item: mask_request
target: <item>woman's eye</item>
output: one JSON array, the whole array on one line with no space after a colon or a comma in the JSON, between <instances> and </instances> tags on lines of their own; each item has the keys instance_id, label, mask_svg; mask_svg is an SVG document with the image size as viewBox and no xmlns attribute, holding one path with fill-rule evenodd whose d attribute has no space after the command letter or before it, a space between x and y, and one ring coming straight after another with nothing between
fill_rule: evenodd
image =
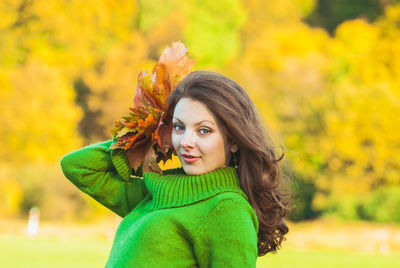
<instances>
[{"instance_id":1,"label":"woman's eye","mask_svg":"<svg viewBox=\"0 0 400 268\"><path fill-rule=\"evenodd\" d=\"M173 124L173 127L175 131L179 131L183 130L183 126L179 124Z\"/></svg>"},{"instance_id":2,"label":"woman's eye","mask_svg":"<svg viewBox=\"0 0 400 268\"><path fill-rule=\"evenodd\" d=\"M211 130L203 128L199 130L200 133L204 135L205 135L211 132Z\"/></svg>"}]
</instances>

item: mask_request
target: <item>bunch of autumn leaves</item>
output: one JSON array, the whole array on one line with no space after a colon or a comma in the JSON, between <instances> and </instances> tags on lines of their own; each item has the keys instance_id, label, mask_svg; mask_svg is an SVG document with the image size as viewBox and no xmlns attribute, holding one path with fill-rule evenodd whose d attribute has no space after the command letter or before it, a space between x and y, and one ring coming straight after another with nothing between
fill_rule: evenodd
<instances>
[{"instance_id":1,"label":"bunch of autumn leaves","mask_svg":"<svg viewBox=\"0 0 400 268\"><path fill-rule=\"evenodd\" d=\"M170 94L190 71L193 66L195 61L188 58L187 53L188 49L180 42L174 42L171 47L167 47L163 52L150 75L143 71L139 74L138 81L132 107L129 116L123 117L123 121L115 122L115 126L111 131L115 137L115 141L110 148L114 150L125 150L128 156L130 166L136 170L142 165L144 171L160 171L157 163L162 160L165 161L172 158L172 146L170 134L172 129L171 119L165 113L167 106L167 99Z\"/></svg>"}]
</instances>

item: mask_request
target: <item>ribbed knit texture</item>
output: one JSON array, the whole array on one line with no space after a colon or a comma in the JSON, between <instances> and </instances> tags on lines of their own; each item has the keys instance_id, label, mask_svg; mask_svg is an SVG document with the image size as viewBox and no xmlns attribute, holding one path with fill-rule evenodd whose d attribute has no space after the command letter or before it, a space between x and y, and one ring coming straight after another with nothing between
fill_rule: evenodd
<instances>
[{"instance_id":1,"label":"ribbed knit texture","mask_svg":"<svg viewBox=\"0 0 400 268\"><path fill-rule=\"evenodd\" d=\"M219 169L209 173L196 176L190 176L183 174L166 175L161 178L159 174L149 172L144 174L144 178L147 189L150 191L153 197L153 205L152 209L168 208L187 205L209 198L219 193L228 191L235 192L241 195L247 200L247 197L240 188L239 182L233 167L228 167L224 169Z\"/></svg>"},{"instance_id":2,"label":"ribbed knit texture","mask_svg":"<svg viewBox=\"0 0 400 268\"><path fill-rule=\"evenodd\" d=\"M122 149L120 150L113 150L109 149L111 156L111 158L116 170L123 180L128 181L133 170L129 167L129 163L126 157L125 153ZM113 137L112 143L116 142L115 141L115 137Z\"/></svg>"},{"instance_id":3,"label":"ribbed knit texture","mask_svg":"<svg viewBox=\"0 0 400 268\"><path fill-rule=\"evenodd\" d=\"M235 169L231 167L221 168L208 173L196 176L188 176L180 169L165 171L164 175L151 172L145 173L143 179L133 176L126 176L126 169L132 171L124 154L112 154L109 149L112 142L108 141L83 148L64 157L61 162L65 176L79 188L124 218L117 231L111 253L106 267L255 267L257 255L257 238L258 222L256 216L239 184Z\"/></svg>"}]
</instances>

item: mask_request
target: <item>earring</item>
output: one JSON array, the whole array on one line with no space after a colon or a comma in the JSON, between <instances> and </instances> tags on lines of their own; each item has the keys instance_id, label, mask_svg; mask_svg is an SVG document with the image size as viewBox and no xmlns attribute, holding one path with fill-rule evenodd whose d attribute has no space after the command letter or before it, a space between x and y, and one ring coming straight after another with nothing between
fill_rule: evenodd
<instances>
[{"instance_id":1,"label":"earring","mask_svg":"<svg viewBox=\"0 0 400 268\"><path fill-rule=\"evenodd\" d=\"M236 153L234 153L233 156L233 165L235 169L238 169L239 159L239 155Z\"/></svg>"}]
</instances>

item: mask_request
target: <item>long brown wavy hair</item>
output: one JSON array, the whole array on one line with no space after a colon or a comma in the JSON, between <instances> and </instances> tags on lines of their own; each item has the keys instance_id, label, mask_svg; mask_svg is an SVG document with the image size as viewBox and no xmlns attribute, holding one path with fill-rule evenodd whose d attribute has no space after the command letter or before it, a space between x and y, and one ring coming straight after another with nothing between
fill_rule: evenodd
<instances>
[{"instance_id":1,"label":"long brown wavy hair","mask_svg":"<svg viewBox=\"0 0 400 268\"><path fill-rule=\"evenodd\" d=\"M258 255L262 256L269 252L277 251L288 232L288 228L284 220L289 204L290 192L285 188L278 163L284 156L278 157L272 144L262 125L252 101L240 86L230 79L220 74L206 71L194 71L186 76L169 98L167 112L171 116L177 103L181 98L185 97L202 102L216 117L219 124L229 140L237 144L240 148L231 159L235 157L240 159L238 164L237 173L243 190L249 198L249 202L256 214L259 222L258 239Z\"/></svg>"}]
</instances>

